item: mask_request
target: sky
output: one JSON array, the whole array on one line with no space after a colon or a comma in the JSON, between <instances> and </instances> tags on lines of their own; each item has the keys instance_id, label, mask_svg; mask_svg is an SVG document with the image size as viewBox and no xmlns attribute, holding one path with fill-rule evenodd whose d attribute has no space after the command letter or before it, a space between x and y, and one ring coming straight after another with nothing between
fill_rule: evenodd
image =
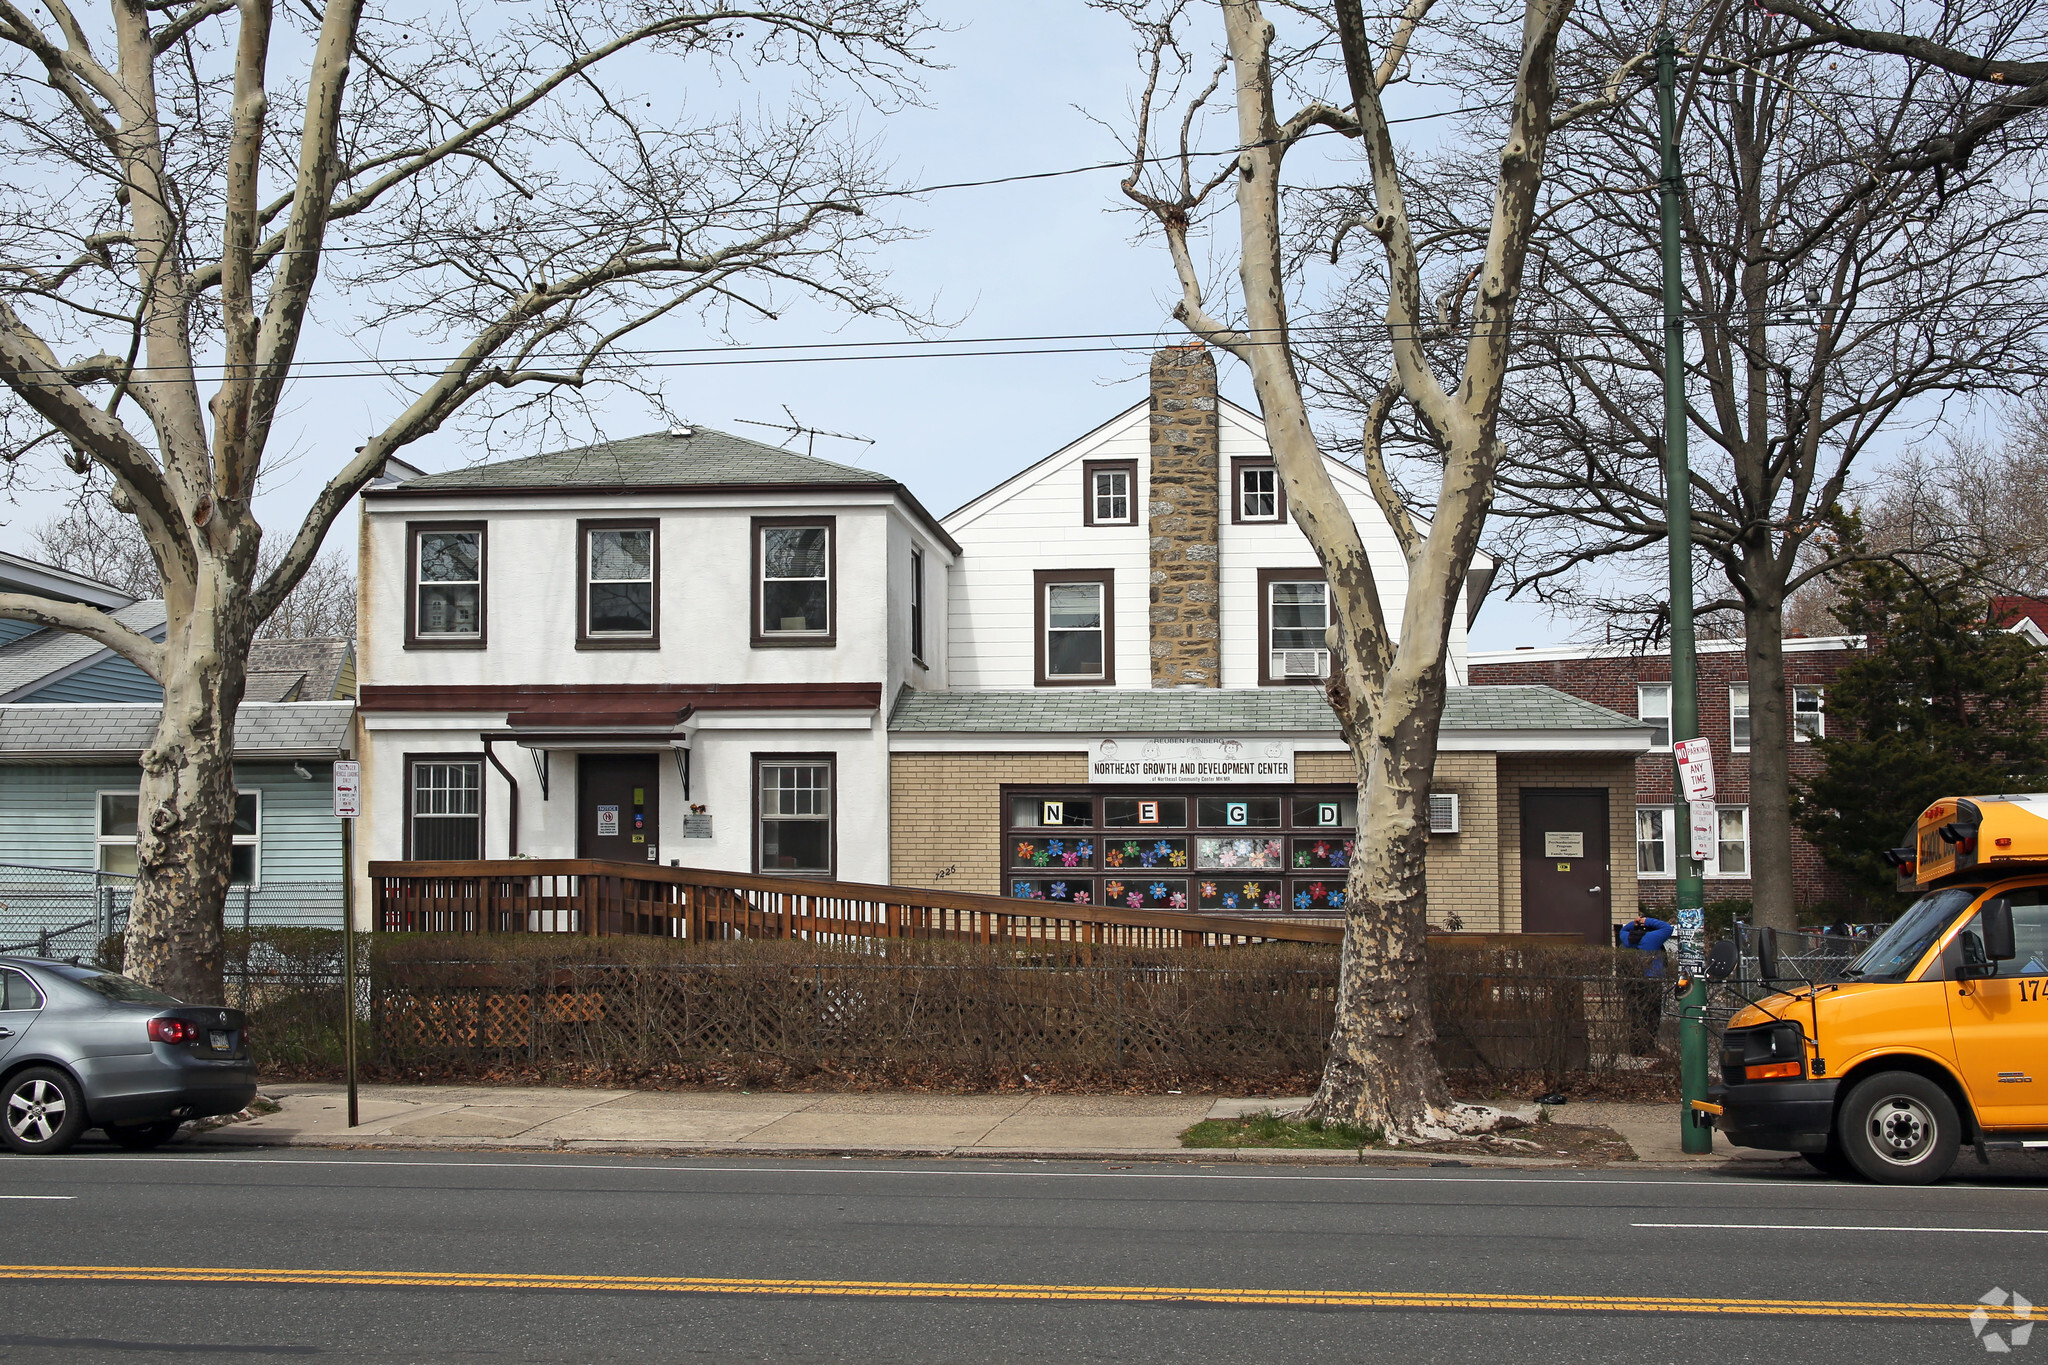
<instances>
[{"instance_id":1,"label":"sky","mask_svg":"<svg viewBox=\"0 0 2048 1365\"><path fill-rule=\"evenodd\" d=\"M814 454L888 473L940 515L1143 399L1150 340L1134 340L1129 351L677 368L666 371L664 397L687 420L777 444L785 435L745 422L786 422L785 407L805 426L869 438L873 444L819 437ZM952 322L954 338L1120 333L1168 344L1184 340L1170 316L1177 290L1166 252L1121 205L1117 170L936 194L903 205L901 220L924 234L879 256L896 290ZM1118 20L1077 3L988 4L985 0L933 0L929 10L954 30L936 38L934 56L947 68L927 74L925 106L863 119L903 184L936 184L1114 161L1121 154L1110 131L1088 117L1122 126L1137 68L1129 33ZM257 514L277 534L294 525L316 488L396 406L380 381L365 378L296 385L270 448L292 455L264 481ZM901 328L800 307L739 337L755 345L901 338ZM1559 642L1572 628L1535 605L1490 599L1471 633L1475 651ZM25 552L30 529L63 508L62 495L25 493L1 513L0 548ZM637 397L600 400L599 420L607 437L654 430L659 421ZM476 459L457 434L445 433L413 446L404 457L428 470L458 467ZM644 336L649 348L716 344L700 322L680 318ZM1243 368L1225 357L1221 367L1225 395L1256 410ZM410 337L401 343L410 354L434 354L436 348ZM342 521L329 543L345 549L354 539ZM350 354L339 342L324 354Z\"/></svg>"}]
</instances>

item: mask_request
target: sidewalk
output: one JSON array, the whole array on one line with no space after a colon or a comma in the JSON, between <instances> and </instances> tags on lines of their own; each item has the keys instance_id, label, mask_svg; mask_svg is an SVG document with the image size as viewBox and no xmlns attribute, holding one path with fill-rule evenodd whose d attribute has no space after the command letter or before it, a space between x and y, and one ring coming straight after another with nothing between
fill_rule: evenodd
<instances>
[{"instance_id":1,"label":"sidewalk","mask_svg":"<svg viewBox=\"0 0 2048 1365\"><path fill-rule=\"evenodd\" d=\"M1122 1096L680 1092L467 1086L361 1086L358 1128L347 1128L345 1089L337 1084L281 1082L263 1088L281 1110L187 1137L189 1144L599 1151L702 1155L822 1155L1357 1163L1357 1152L1329 1150L1183 1149L1178 1134L1197 1121L1300 1106L1305 1100L1157 1095ZM1674 1111L1667 1105L1583 1104L1554 1112L1558 1122L1611 1127L1629 1141L1641 1160L1696 1165L1726 1159L1725 1143L1713 1158L1687 1158L1679 1151ZM1538 1157L1459 1157L1472 1165L1558 1166L1567 1163ZM1432 1153L1368 1152L1367 1161L1410 1163L1445 1159Z\"/></svg>"}]
</instances>

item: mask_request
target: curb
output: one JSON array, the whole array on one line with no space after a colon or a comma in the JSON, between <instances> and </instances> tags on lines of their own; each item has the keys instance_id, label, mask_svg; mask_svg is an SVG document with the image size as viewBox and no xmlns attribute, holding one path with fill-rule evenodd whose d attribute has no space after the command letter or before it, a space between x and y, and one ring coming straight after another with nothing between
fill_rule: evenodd
<instances>
[{"instance_id":1,"label":"curb","mask_svg":"<svg viewBox=\"0 0 2048 1365\"><path fill-rule=\"evenodd\" d=\"M1320 1149L1197 1148L1085 1148L740 1144L669 1140L432 1138L365 1134L240 1134L216 1129L196 1135L179 1145L190 1149L265 1148L482 1152L574 1153L688 1157L765 1157L795 1159L937 1159L1019 1161L1141 1161L1146 1163L1309 1165L1523 1169L1566 1168L1577 1164L1563 1159L1417 1153Z\"/></svg>"}]
</instances>

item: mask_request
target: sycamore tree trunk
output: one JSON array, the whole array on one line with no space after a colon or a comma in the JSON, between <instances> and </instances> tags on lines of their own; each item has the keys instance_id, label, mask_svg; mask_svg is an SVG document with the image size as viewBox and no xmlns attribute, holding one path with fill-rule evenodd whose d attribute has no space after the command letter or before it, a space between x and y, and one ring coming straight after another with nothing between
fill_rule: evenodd
<instances>
[{"instance_id":1,"label":"sycamore tree trunk","mask_svg":"<svg viewBox=\"0 0 2048 1365\"><path fill-rule=\"evenodd\" d=\"M157 734L141 761L138 873L125 938L124 970L189 1003L223 1003L223 908L231 877L233 820L235 811L234 724L244 690L249 645L260 622L250 605L256 536L251 535L242 554L201 561L199 582L186 591L166 595L185 611L174 611L166 639L164 701Z\"/></svg>"},{"instance_id":2,"label":"sycamore tree trunk","mask_svg":"<svg viewBox=\"0 0 2048 1365\"><path fill-rule=\"evenodd\" d=\"M1754 923L1786 930L1796 927L1796 908L1793 901L1792 832L1789 804L1790 708L1784 661L1782 600L1773 596L1753 598L1744 608L1745 653L1749 686L1750 735L1748 828ZM1778 577L1757 571L1748 577L1752 586Z\"/></svg>"},{"instance_id":3,"label":"sycamore tree trunk","mask_svg":"<svg viewBox=\"0 0 2048 1365\"><path fill-rule=\"evenodd\" d=\"M1346 887L1346 928L1339 970L1339 997L1346 1005L1336 1016L1313 1113L1394 1135L1414 1128L1414 1115L1445 1111L1450 1102L1437 1063L1429 990L1426 858L1429 836L1427 815L1444 693L1441 682L1415 689L1415 705L1381 734L1360 734L1351 747L1359 771L1357 840Z\"/></svg>"}]
</instances>

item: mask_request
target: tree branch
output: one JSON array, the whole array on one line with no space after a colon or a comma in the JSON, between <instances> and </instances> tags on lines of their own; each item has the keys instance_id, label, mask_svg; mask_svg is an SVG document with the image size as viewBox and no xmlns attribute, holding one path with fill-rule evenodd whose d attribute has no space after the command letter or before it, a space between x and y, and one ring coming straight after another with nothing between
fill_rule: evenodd
<instances>
[{"instance_id":1,"label":"tree branch","mask_svg":"<svg viewBox=\"0 0 2048 1365\"><path fill-rule=\"evenodd\" d=\"M18 620L73 633L89 638L136 664L160 684L166 681L164 674L164 646L93 607L22 593L0 593L0 619Z\"/></svg>"}]
</instances>

